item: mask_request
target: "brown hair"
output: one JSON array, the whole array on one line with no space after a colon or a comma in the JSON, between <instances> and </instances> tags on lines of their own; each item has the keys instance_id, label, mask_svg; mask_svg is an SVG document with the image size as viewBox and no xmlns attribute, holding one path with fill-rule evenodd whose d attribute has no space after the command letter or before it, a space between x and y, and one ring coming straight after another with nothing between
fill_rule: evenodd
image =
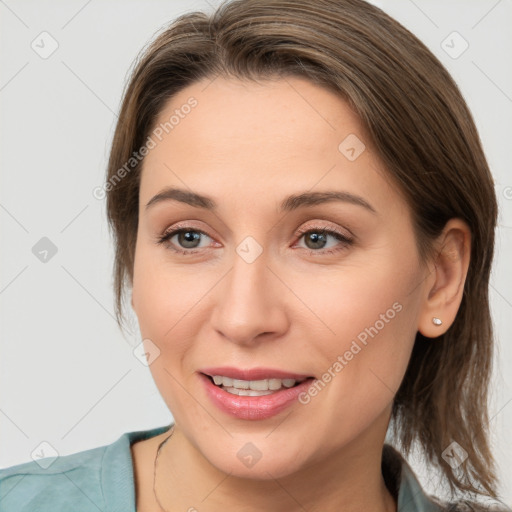
<instances>
[{"instance_id":1,"label":"brown hair","mask_svg":"<svg viewBox=\"0 0 512 512\"><path fill-rule=\"evenodd\" d=\"M408 369L393 404L393 431L406 455L417 440L429 460L443 471L452 492L461 491L496 497L494 465L487 438L488 416L487 396L491 369L493 338L488 296L497 208L493 182L472 117L453 79L438 60L414 35L379 9L361 0L238 0L222 4L211 16L198 12L183 15L162 32L139 57L125 93L113 141L108 169L107 210L116 245L115 268L116 310L119 325L123 324L123 291L132 283L138 216L139 181L143 159L137 160L119 180L119 171L145 143L158 115L170 97L199 79L221 76L258 80L273 77L300 76L333 90L357 112L377 153L409 203L414 219L419 253L425 261L432 255L432 242L450 218L462 218L472 230L471 259L460 310L451 328L436 341L424 339L418 332ZM455 472L441 454L455 440L470 455Z\"/></svg>"}]
</instances>

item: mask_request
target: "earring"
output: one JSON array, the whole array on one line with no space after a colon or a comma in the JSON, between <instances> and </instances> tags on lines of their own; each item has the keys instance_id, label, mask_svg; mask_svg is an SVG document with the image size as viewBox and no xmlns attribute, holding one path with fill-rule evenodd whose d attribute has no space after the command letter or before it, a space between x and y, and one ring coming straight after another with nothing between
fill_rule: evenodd
<instances>
[{"instance_id":1,"label":"earring","mask_svg":"<svg viewBox=\"0 0 512 512\"><path fill-rule=\"evenodd\" d=\"M436 317L433 317L432 319L432 323L437 326L443 325L442 324L442 320Z\"/></svg>"}]
</instances>

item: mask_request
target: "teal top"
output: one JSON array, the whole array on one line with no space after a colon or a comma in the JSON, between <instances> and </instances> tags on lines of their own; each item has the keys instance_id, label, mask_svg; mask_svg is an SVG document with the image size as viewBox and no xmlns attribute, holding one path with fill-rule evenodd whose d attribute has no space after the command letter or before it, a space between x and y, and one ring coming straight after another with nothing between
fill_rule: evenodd
<instances>
[{"instance_id":1,"label":"teal top","mask_svg":"<svg viewBox=\"0 0 512 512\"><path fill-rule=\"evenodd\" d=\"M68 512L72 511L89 512L136 512L135 486L132 460L130 446L137 441L151 438L170 429L170 425L149 430L125 433L114 443L65 456L58 457L48 466L49 458L21 464L0 470L0 512ZM410 467L398 452L389 445L384 445L382 468L386 484L397 500L399 512L434 512L445 510L432 498L425 494Z\"/></svg>"}]
</instances>

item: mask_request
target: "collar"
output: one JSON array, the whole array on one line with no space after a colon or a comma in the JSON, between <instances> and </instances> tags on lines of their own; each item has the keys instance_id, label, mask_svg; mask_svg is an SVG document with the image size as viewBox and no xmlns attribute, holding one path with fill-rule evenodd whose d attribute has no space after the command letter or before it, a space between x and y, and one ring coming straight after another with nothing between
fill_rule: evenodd
<instances>
[{"instance_id":1,"label":"collar","mask_svg":"<svg viewBox=\"0 0 512 512\"><path fill-rule=\"evenodd\" d=\"M382 473L387 487L397 503L397 512L440 512L446 509L441 504L425 493L410 466L401 454L395 448L388 444L384 444L382 455ZM123 506L119 506L122 501L120 495L133 497L135 493L133 480L131 455L129 446L137 440L147 439L170 430L172 424L147 431L131 432L123 436L115 445L122 441L126 449L119 451L114 450L114 445L107 448L107 452L103 458L102 487L113 490L122 488L121 495L105 493L108 511L123 511ZM126 458L123 465L119 463L118 457ZM127 490L123 488L128 480L131 484ZM125 472L119 470L121 467Z\"/></svg>"},{"instance_id":2,"label":"collar","mask_svg":"<svg viewBox=\"0 0 512 512\"><path fill-rule=\"evenodd\" d=\"M397 508L398 512L439 512L445 509L431 496L426 494L417 479L411 467L400 453L390 445L385 444L383 449L382 462L382 473L387 487L397 502Z\"/></svg>"}]
</instances>

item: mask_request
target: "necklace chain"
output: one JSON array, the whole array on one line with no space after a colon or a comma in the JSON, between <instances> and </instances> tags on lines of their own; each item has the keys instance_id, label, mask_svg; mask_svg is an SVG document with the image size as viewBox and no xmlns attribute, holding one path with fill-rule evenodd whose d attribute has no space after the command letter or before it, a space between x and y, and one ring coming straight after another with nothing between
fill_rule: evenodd
<instances>
[{"instance_id":1,"label":"necklace chain","mask_svg":"<svg viewBox=\"0 0 512 512\"><path fill-rule=\"evenodd\" d=\"M157 464L160 453L163 447L172 436L174 433L174 425L173 425L170 430L170 435L163 441L159 444L155 458L154 466L153 489L154 495L157 502L160 508L165 512L169 512L168 510L163 507L159 499L158 498L156 491L156 478Z\"/></svg>"},{"instance_id":2,"label":"necklace chain","mask_svg":"<svg viewBox=\"0 0 512 512\"><path fill-rule=\"evenodd\" d=\"M159 499L158 498L156 491L156 478L157 464L160 453L163 447L172 436L174 432L174 425L171 429L171 432L169 436L163 441L159 444L156 455L154 464L154 468L153 489L154 495L157 502L160 507L164 512L168 512L162 505Z\"/></svg>"}]
</instances>

